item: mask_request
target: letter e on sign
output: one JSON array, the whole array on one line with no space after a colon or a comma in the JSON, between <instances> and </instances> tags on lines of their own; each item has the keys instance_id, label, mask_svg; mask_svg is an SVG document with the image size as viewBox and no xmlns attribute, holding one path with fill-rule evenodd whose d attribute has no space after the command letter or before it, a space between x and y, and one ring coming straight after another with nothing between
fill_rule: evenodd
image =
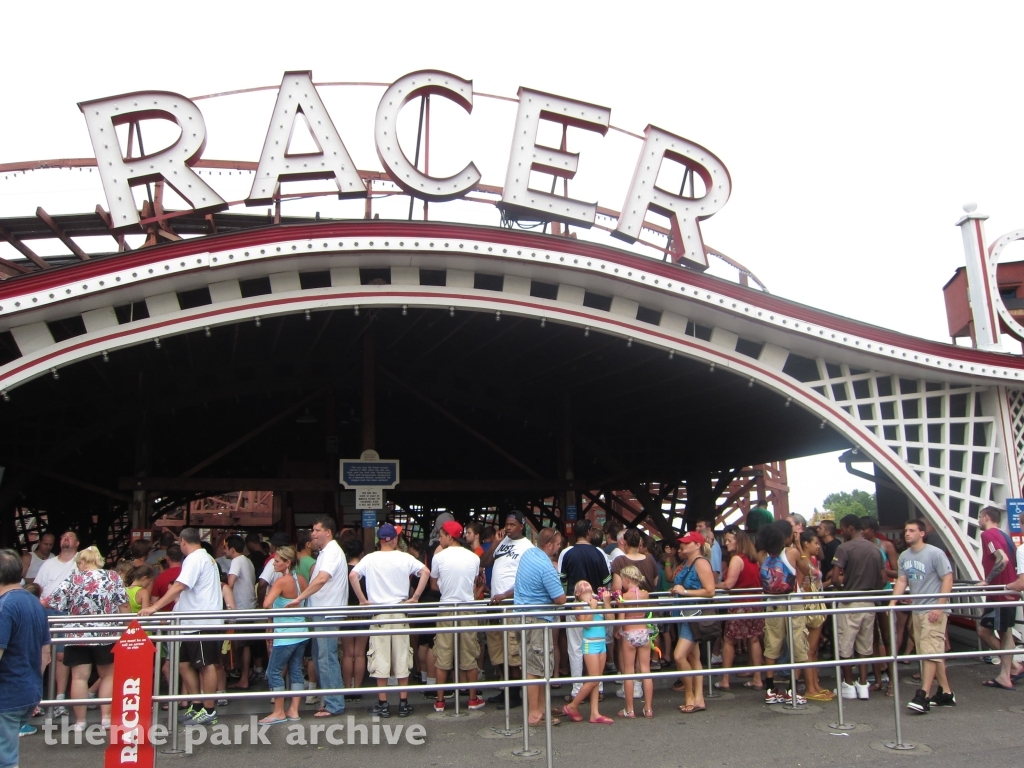
<instances>
[{"instance_id":1,"label":"letter e on sign","mask_svg":"<svg viewBox=\"0 0 1024 768\"><path fill-rule=\"evenodd\" d=\"M245 204L251 206L271 202L278 193L282 181L333 179L340 197L345 198L365 197L366 189L350 156L313 83L311 71L291 71L285 73L281 84L252 188ZM290 141L297 126L301 129L300 114L304 118L319 151L314 153L288 154Z\"/></svg>"},{"instance_id":2,"label":"letter e on sign","mask_svg":"<svg viewBox=\"0 0 1024 768\"><path fill-rule=\"evenodd\" d=\"M610 124L610 109L541 92L519 88L519 105L503 194L499 207L512 214L524 214L534 220L555 220L588 227L596 220L596 204L535 190L529 187L530 173L535 170L567 179L575 177L578 166L579 154L536 144L541 120L548 120L567 127L572 126L606 135Z\"/></svg>"},{"instance_id":3,"label":"letter e on sign","mask_svg":"<svg viewBox=\"0 0 1024 768\"><path fill-rule=\"evenodd\" d=\"M385 170L394 182L410 195L431 201L440 202L459 198L469 192L482 178L475 164L471 162L455 175L444 178L430 176L421 172L410 162L399 144L397 132L398 116L402 106L418 96L438 95L454 102L471 114L473 107L473 83L446 72L427 70L411 73L394 82L384 94L378 106L375 122L375 143L378 156Z\"/></svg>"},{"instance_id":4,"label":"letter e on sign","mask_svg":"<svg viewBox=\"0 0 1024 768\"><path fill-rule=\"evenodd\" d=\"M189 167L200 159L206 142L206 127L201 112L191 100L178 94L159 91L145 91L80 103L79 107L85 118L97 161L97 167L110 210L114 230L136 225L140 221L131 188L141 184L162 179L197 211L207 212L225 209L229 205ZM129 159L123 157L116 131L116 126L149 119L171 120L181 128L181 135L171 146L151 154Z\"/></svg>"},{"instance_id":5,"label":"letter e on sign","mask_svg":"<svg viewBox=\"0 0 1024 768\"><path fill-rule=\"evenodd\" d=\"M112 699L110 741L105 753L104 768L124 768L129 765L138 768L152 768L155 764L155 751L149 739L149 730L152 719L152 705L155 647L137 620L132 620L114 647L114 673Z\"/></svg>"},{"instance_id":6,"label":"letter e on sign","mask_svg":"<svg viewBox=\"0 0 1024 768\"><path fill-rule=\"evenodd\" d=\"M631 244L639 239L648 208L670 219L674 260L701 271L707 269L708 263L698 222L711 216L724 206L731 194L731 179L722 161L702 146L648 124L645 132L646 138L639 157L630 188L623 205L616 229L610 234ZM665 191L656 184L662 164L666 158L682 164L692 173L700 176L707 190L701 198L693 198Z\"/></svg>"}]
</instances>

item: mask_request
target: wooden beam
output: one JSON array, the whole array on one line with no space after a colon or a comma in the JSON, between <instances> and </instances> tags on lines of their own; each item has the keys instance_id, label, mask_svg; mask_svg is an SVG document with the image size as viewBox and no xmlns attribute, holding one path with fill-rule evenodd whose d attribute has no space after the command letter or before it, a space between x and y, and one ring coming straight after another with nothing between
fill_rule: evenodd
<instances>
[{"instance_id":1,"label":"wooden beam","mask_svg":"<svg viewBox=\"0 0 1024 768\"><path fill-rule=\"evenodd\" d=\"M19 468L70 486L76 487L93 493L126 503L131 503L132 497L118 493L96 485L56 472L47 469L18 464L14 464Z\"/></svg>"},{"instance_id":2,"label":"wooden beam","mask_svg":"<svg viewBox=\"0 0 1024 768\"><path fill-rule=\"evenodd\" d=\"M8 277L27 273L31 271L6 259L0 258L0 265L5 271Z\"/></svg>"},{"instance_id":3,"label":"wooden beam","mask_svg":"<svg viewBox=\"0 0 1024 768\"><path fill-rule=\"evenodd\" d=\"M121 477L118 481L119 489L129 491L139 490L156 491L203 491L211 493L236 490L303 491L332 492L339 489L339 482L335 478L181 477ZM585 481L536 480L519 478L518 479L403 479L397 488L389 493L475 493L498 492L552 492L566 490L581 491L588 486Z\"/></svg>"},{"instance_id":4,"label":"wooden beam","mask_svg":"<svg viewBox=\"0 0 1024 768\"><path fill-rule=\"evenodd\" d=\"M8 242L37 266L41 269L48 269L52 266L40 257L19 239L3 226L0 226L0 237ZM14 266L11 262L6 262L4 266L9 265ZM22 270L27 272L29 270Z\"/></svg>"},{"instance_id":5,"label":"wooden beam","mask_svg":"<svg viewBox=\"0 0 1024 768\"><path fill-rule=\"evenodd\" d=\"M290 406L208 457L187 470L182 474L183 478L190 477L239 447L261 433L325 394L331 389L333 385L320 389Z\"/></svg>"},{"instance_id":6,"label":"wooden beam","mask_svg":"<svg viewBox=\"0 0 1024 768\"><path fill-rule=\"evenodd\" d=\"M527 474L537 480L542 480L543 476L519 460L508 452L424 394L383 367L380 367L380 371L391 380L437 411L458 426L482 442L504 458L522 470Z\"/></svg>"},{"instance_id":7,"label":"wooden beam","mask_svg":"<svg viewBox=\"0 0 1024 768\"><path fill-rule=\"evenodd\" d=\"M97 205L95 211L109 231L110 235L114 238L117 243L119 252L131 251L125 240L124 234L115 231L111 217L101 205Z\"/></svg>"},{"instance_id":8,"label":"wooden beam","mask_svg":"<svg viewBox=\"0 0 1024 768\"><path fill-rule=\"evenodd\" d=\"M36 212L36 216L45 223L61 242L76 256L81 260L87 260L90 258L64 231L42 207L37 207Z\"/></svg>"}]
</instances>

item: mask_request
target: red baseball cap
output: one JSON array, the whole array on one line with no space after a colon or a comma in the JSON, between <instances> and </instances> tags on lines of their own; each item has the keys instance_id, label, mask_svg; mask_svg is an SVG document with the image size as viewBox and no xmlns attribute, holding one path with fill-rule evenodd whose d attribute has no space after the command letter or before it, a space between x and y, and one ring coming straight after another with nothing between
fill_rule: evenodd
<instances>
[{"instance_id":1,"label":"red baseball cap","mask_svg":"<svg viewBox=\"0 0 1024 768\"><path fill-rule=\"evenodd\" d=\"M442 530L454 538L460 538L463 533L463 526L454 520L443 522Z\"/></svg>"},{"instance_id":2,"label":"red baseball cap","mask_svg":"<svg viewBox=\"0 0 1024 768\"><path fill-rule=\"evenodd\" d=\"M703 535L696 531L691 531L678 538L678 542L681 544L693 543L701 545L705 543L705 539Z\"/></svg>"}]
</instances>

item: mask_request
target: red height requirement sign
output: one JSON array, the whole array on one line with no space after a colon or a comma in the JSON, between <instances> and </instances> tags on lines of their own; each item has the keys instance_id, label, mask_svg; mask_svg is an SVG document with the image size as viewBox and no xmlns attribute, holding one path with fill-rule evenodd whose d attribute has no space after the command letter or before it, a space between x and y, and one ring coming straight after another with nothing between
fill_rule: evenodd
<instances>
[{"instance_id":1,"label":"red height requirement sign","mask_svg":"<svg viewBox=\"0 0 1024 768\"><path fill-rule=\"evenodd\" d=\"M106 750L104 768L122 768L127 765L142 768L152 768L155 764L155 751L149 740L149 730L152 721L153 671L155 647L137 620L132 620L113 649L115 659L112 701L110 743Z\"/></svg>"}]
</instances>

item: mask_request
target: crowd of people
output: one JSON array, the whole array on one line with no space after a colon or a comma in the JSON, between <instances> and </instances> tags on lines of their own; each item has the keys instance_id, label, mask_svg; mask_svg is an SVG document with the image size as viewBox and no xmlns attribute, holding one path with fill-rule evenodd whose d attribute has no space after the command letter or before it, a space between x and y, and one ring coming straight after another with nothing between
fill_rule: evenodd
<instances>
[{"instance_id":1,"label":"crowd of people","mask_svg":"<svg viewBox=\"0 0 1024 768\"><path fill-rule=\"evenodd\" d=\"M777 521L766 510L754 509L742 526L729 526L719 535L705 522L673 541L654 539L638 529L580 520L571 525L571 544L557 528L540 528L531 542L524 513L512 510L499 530L472 521L467 527L442 512L426 542L407 539L399 527L386 522L376 530L376 549L366 553L358 530L342 530L326 515L292 537L231 534L211 544L194 527L132 544L130 554L111 570L95 545L82 549L75 532L42 536L35 550L23 556L0 550L0 680L39 693L51 659L47 616L69 616L51 650L56 699L110 698L114 663L108 625L89 617L107 614L203 613L202 617L180 616L181 631L195 637L181 644L177 671L162 660L165 680L176 673L189 701L178 716L181 723L215 724L227 689L245 689L265 679L273 704L261 725L297 721L304 695L316 719L340 716L368 675L378 689L370 714L391 718L390 686L398 687L397 717L414 712L408 681L426 683L424 695L440 713L457 693L450 685L454 666L469 709L523 705L522 687L501 686L502 679L555 677L596 678L571 685L559 710L566 719L601 724L656 715L652 671L669 667L692 673L722 665L716 688L728 690L736 678L747 688L763 690L767 705L862 698L887 690L888 668L855 661L885 655L894 641L902 653L941 654L948 649L947 616L953 577L949 557L929 542L924 521L909 519L895 544L879 534L878 520L850 515L820 522L813 531L799 514ZM1000 605L1024 587L1024 557L1001 528L1002 511L990 506L979 513L985 582L1006 589L989 597L978 634L992 649L1012 649L1016 607ZM941 659L924 662L920 685L908 707L920 713L957 704ZM10 700L0 712L0 762L11 736L33 732L28 720L40 700ZM277 611L267 638L223 642L203 635L244 632L259 609L307 608L305 613ZM707 710L702 675L687 674L671 686L682 693L684 715ZM511 613L456 636L452 627L477 627L466 604L484 599L496 606L511 600ZM848 662L836 692L822 688L814 665L825 653ZM545 707L542 686L525 686L529 724L560 720ZM613 718L601 713L605 673L628 675L615 694L624 701ZM1011 690L1024 674L1008 653L988 686ZM735 596L721 620L686 621L709 609L706 599L724 591ZM421 602L438 604L430 624L411 623L401 606ZM837 620L837 635L825 615L828 590L850 593ZM905 604L916 595L929 595L898 614L893 631L876 606ZM339 628L352 636L304 638L313 622L316 629ZM85 729L87 707L74 705L72 729ZM500 692L485 701L478 693L484 676ZM677 598L669 610L658 608L653 592ZM742 655L756 671L728 672ZM246 617L224 616L224 608L250 611ZM110 727L109 705L101 706L101 724ZM790 676L789 662L812 664ZM802 616L783 613L798 600ZM522 631L503 631L500 622L522 626ZM353 606L381 607L355 613ZM56 717L72 714L58 705Z\"/></svg>"}]
</instances>

